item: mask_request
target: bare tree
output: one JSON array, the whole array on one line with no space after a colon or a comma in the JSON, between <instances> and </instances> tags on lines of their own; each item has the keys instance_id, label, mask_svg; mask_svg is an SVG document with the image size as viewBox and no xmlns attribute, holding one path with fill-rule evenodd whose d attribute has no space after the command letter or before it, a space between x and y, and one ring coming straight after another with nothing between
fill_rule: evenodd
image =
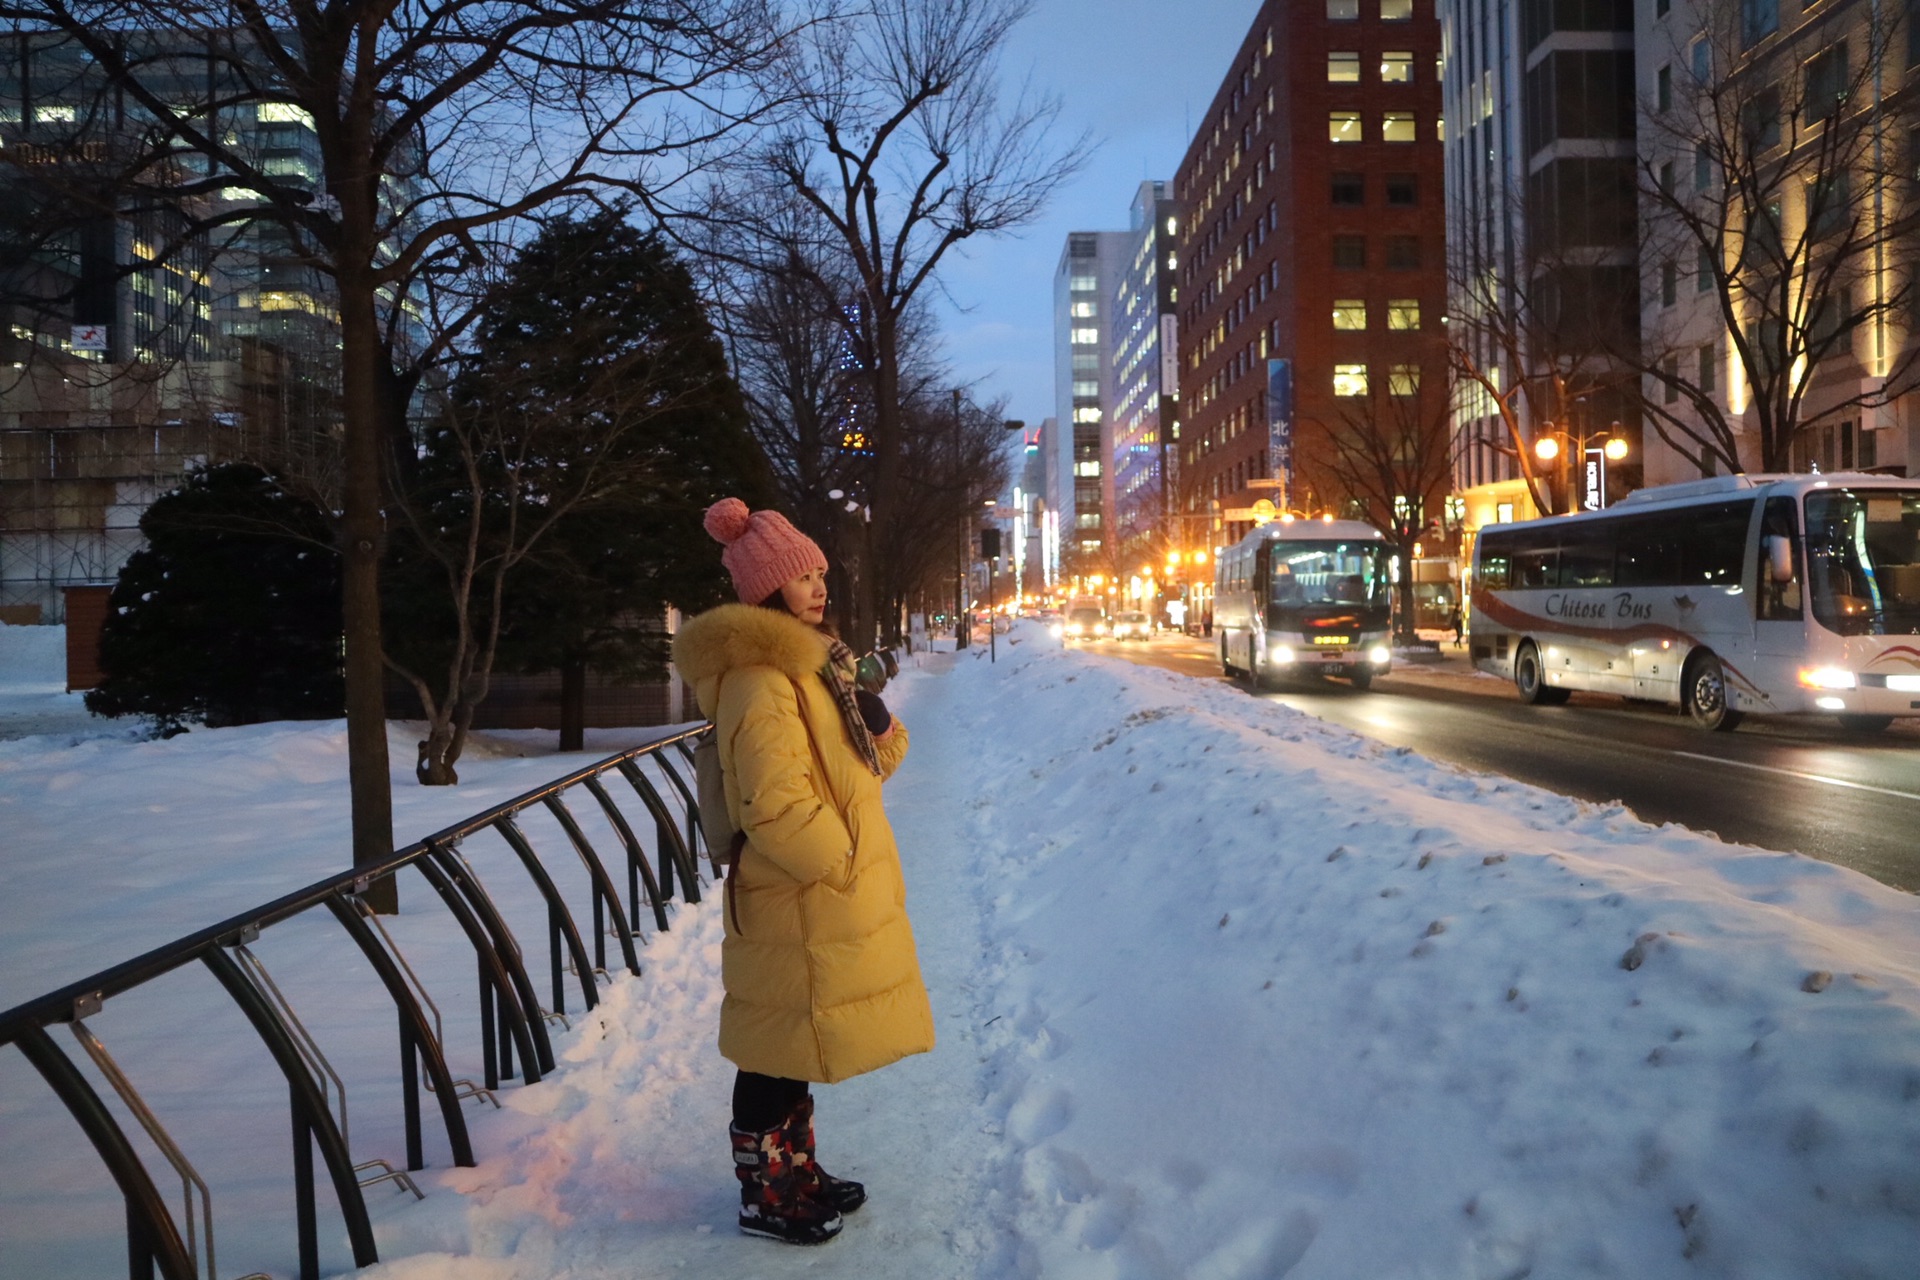
<instances>
[{"instance_id":1,"label":"bare tree","mask_svg":"<svg viewBox=\"0 0 1920 1280\"><path fill-rule=\"evenodd\" d=\"M421 278L483 260L483 240L515 238L524 219L549 204L618 185L650 188L671 180L666 168L704 150L761 104L738 77L761 69L781 35L763 0L580 0L558 5L541 0L238 0L183 6L163 0L0 0L0 17L19 30L61 37L102 72L106 109L85 113L94 122L138 121L139 160L115 176L118 199L187 209L214 200L184 240L270 222L298 260L326 282L339 330L341 485L335 508L343 568L350 785L356 865L379 861L392 851L378 579L384 534L383 471L411 455L406 411L423 369L458 340L458 327L421 333L412 306ZM302 121L318 139L319 180L271 172L232 125L263 110ZM178 66L186 56L208 68L196 95L183 100ZM240 188L252 193L244 202L219 198Z\"/></svg>"},{"instance_id":2,"label":"bare tree","mask_svg":"<svg viewBox=\"0 0 1920 1280\"><path fill-rule=\"evenodd\" d=\"M1704 0L1698 38L1673 52L1641 114L1640 192L1651 293L1639 363L1645 378L1644 413L1666 441L1709 474L1715 470L1791 471L1797 443L1814 427L1883 406L1915 386L1914 351L1905 343L1914 287L1905 190L1895 171L1909 157L1912 100L1883 86L1886 66L1905 65L1893 45L1906 28L1897 6L1832 6L1772 40L1768 7Z\"/></svg>"},{"instance_id":3,"label":"bare tree","mask_svg":"<svg viewBox=\"0 0 1920 1280\"><path fill-rule=\"evenodd\" d=\"M855 286L856 323L864 332L871 429L870 535L877 561L859 590L853 635L864 644L882 627L893 640L899 619L881 606L901 589L888 556L912 513L907 503L902 327L950 248L968 239L1027 224L1080 165L1085 139L1057 148L1051 138L1057 103L1023 95L1003 103L998 80L998 60L1010 30L1028 11L1026 0L876 0L853 15L810 27L786 47L777 67L781 94L799 105L771 141L730 177L735 189L722 194L723 215L751 224L757 215L743 192L763 193L769 184L804 207L817 221ZM768 242L783 261L786 247L776 236ZM771 202L785 213L785 198Z\"/></svg>"},{"instance_id":4,"label":"bare tree","mask_svg":"<svg viewBox=\"0 0 1920 1280\"><path fill-rule=\"evenodd\" d=\"M1414 549L1431 520L1439 516L1452 479L1453 453L1450 396L1444 379L1438 388L1428 384L1393 386L1360 400L1326 431L1319 467L1347 492L1354 514L1386 533L1405 567L1397 585L1396 629L1398 640L1414 639Z\"/></svg>"},{"instance_id":5,"label":"bare tree","mask_svg":"<svg viewBox=\"0 0 1920 1280\"><path fill-rule=\"evenodd\" d=\"M1625 400L1636 373L1638 279L1635 268L1609 260L1615 254L1594 245L1631 241L1632 205L1631 181L1622 178L1622 189L1596 200L1585 229L1559 226L1553 209L1517 207L1506 220L1519 239L1510 265L1464 235L1450 254L1447 354L1457 418L1499 420L1501 440L1480 440L1480 446L1512 460L1538 512L1549 514L1563 507L1553 476L1538 469L1531 445L1538 431L1573 422L1583 402Z\"/></svg>"}]
</instances>

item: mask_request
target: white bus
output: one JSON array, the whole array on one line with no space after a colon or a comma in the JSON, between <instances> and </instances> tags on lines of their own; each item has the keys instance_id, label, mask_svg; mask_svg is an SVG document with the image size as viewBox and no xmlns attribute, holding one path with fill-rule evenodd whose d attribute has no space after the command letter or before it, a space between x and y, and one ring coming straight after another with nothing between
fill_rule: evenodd
<instances>
[{"instance_id":1,"label":"white bus","mask_svg":"<svg viewBox=\"0 0 1920 1280\"><path fill-rule=\"evenodd\" d=\"M1380 532L1367 524L1351 521L1281 519L1257 527L1216 559L1214 622L1223 669L1229 676L1246 675L1261 686L1291 675L1343 675L1358 689L1368 689L1374 676L1390 670L1392 548Z\"/></svg>"},{"instance_id":2,"label":"white bus","mask_svg":"<svg viewBox=\"0 0 1920 1280\"><path fill-rule=\"evenodd\" d=\"M1471 585L1470 645L1476 667L1512 679L1525 702L1562 703L1576 689L1677 705L1706 730L1730 730L1746 715L1834 714L1849 729L1878 732L1898 716L1920 715L1920 482L1882 476L1840 474L1731 476L1637 491L1606 511L1483 528L1477 539Z\"/></svg>"}]
</instances>

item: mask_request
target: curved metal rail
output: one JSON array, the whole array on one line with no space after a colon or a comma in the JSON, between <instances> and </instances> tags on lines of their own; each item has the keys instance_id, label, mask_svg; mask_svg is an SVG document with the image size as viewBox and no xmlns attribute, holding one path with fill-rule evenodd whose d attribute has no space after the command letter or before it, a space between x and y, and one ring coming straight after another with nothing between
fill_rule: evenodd
<instances>
[{"instance_id":1,"label":"curved metal rail","mask_svg":"<svg viewBox=\"0 0 1920 1280\"><path fill-rule=\"evenodd\" d=\"M358 1268L379 1261L357 1172L386 1161L354 1162L346 1138L344 1086L330 1074L318 1044L245 948L269 928L318 908L336 920L387 993L398 1025L407 1170L424 1169L420 1092L434 1095L454 1165L475 1164L462 1098L491 1095L520 1066L523 1082L533 1083L555 1067L545 1021L564 1012L565 976L575 974L587 1009L597 1002L596 974L606 973L609 918L627 972L639 976L640 899L644 892L656 930L666 931L677 880L681 900L699 902L699 826L690 788L668 753L687 759L697 730L674 733L581 768L407 846L377 865L344 871L0 1013L0 1046L16 1046L79 1125L124 1196L129 1280L160 1274L168 1280L195 1280L202 1251L212 1266L214 1217L202 1184L200 1224L189 1204L177 1219L111 1105L45 1029L67 1022L87 1046L86 1024L109 999L136 995L152 980L193 963L203 964L250 1023L286 1080L292 1124L298 1269L301 1280L320 1280L316 1150L326 1173ZM475 951L484 1088L451 1076L439 1015L384 928L369 927L362 895L374 880L412 868L422 876ZM468 838L490 830L507 842L546 915L552 1011L542 1008L519 941L457 847ZM538 807L553 817L585 876L592 913L592 956L551 868L515 818ZM614 832L628 871L628 903L619 898L616 878L562 798L574 786L591 796ZM173 1176L194 1178L179 1166L178 1145L117 1066L109 1072L89 1046L93 1066L166 1157ZM623 777L656 828L652 860L602 779L609 771ZM329 1102L329 1086L340 1095L338 1118Z\"/></svg>"}]
</instances>

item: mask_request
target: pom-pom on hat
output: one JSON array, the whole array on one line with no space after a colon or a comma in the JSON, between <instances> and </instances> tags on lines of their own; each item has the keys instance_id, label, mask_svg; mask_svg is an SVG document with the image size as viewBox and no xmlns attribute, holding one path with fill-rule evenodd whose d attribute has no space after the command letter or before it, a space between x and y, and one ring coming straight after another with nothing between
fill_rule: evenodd
<instances>
[{"instance_id":1,"label":"pom-pom on hat","mask_svg":"<svg viewBox=\"0 0 1920 1280\"><path fill-rule=\"evenodd\" d=\"M774 594L784 584L811 571L827 569L827 561L819 546L775 510L752 511L738 498L724 498L707 509L704 518L704 529L725 547L721 562L730 574L738 597L744 602L757 605Z\"/></svg>"}]
</instances>

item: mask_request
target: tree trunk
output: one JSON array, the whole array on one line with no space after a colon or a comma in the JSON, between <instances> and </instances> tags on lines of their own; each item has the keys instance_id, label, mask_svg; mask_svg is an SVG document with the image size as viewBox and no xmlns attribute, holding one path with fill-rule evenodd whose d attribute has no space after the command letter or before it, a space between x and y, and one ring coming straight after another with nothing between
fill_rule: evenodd
<instances>
[{"instance_id":1,"label":"tree trunk","mask_svg":"<svg viewBox=\"0 0 1920 1280\"><path fill-rule=\"evenodd\" d=\"M873 488L870 496L871 522L864 532L864 546L886 556L887 565L877 564L877 556L871 556L863 567L856 603L854 633L845 639L856 652L864 652L874 647L883 583L891 581L893 556L890 550L895 544L893 533L898 519L903 449L897 358L897 319L882 306L883 299L868 299L874 310L876 359L873 380L876 459Z\"/></svg>"},{"instance_id":2,"label":"tree trunk","mask_svg":"<svg viewBox=\"0 0 1920 1280\"><path fill-rule=\"evenodd\" d=\"M561 679L559 737L558 749L563 752L584 751L586 668L584 660L570 657L561 665Z\"/></svg>"},{"instance_id":3,"label":"tree trunk","mask_svg":"<svg viewBox=\"0 0 1920 1280\"><path fill-rule=\"evenodd\" d=\"M459 784L454 766L453 741L455 734L450 714L429 722L429 736L419 743L415 774L422 786L450 786Z\"/></svg>"},{"instance_id":4,"label":"tree trunk","mask_svg":"<svg viewBox=\"0 0 1920 1280\"><path fill-rule=\"evenodd\" d=\"M385 708L385 676L380 616L379 569L384 539L382 496L383 416L374 372L380 360L374 289L363 273L342 271L338 278L342 348L342 394L345 476L339 532L342 567L345 690L353 866L362 867L385 861L393 852L392 806ZM370 887L364 898L377 913L394 914L398 911L397 887L389 875Z\"/></svg>"}]
</instances>

